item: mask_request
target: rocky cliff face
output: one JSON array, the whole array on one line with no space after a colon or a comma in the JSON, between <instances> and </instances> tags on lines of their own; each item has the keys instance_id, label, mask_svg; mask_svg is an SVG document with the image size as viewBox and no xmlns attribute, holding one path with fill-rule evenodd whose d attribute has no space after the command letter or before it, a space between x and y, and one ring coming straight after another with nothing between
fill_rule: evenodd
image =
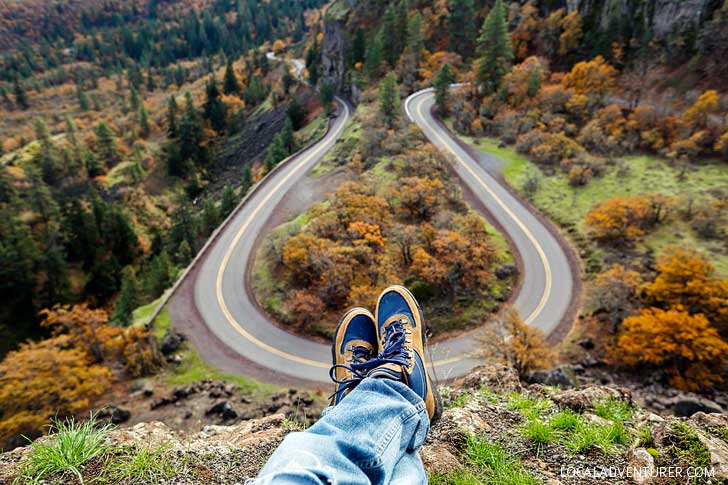
<instances>
[{"instance_id":1,"label":"rocky cliff face","mask_svg":"<svg viewBox=\"0 0 728 485\"><path fill-rule=\"evenodd\" d=\"M620 33L627 31L632 35L650 32L654 40L661 41L669 40L672 36L695 33L699 28L710 16L720 2L713 0L565 0L565 6L569 12L578 11L591 27L603 32L613 31L618 28Z\"/></svg>"},{"instance_id":2,"label":"rocky cliff face","mask_svg":"<svg viewBox=\"0 0 728 485\"><path fill-rule=\"evenodd\" d=\"M585 484L643 484L688 483L687 479L659 479L660 470L676 473L704 473L689 483L718 484L728 481L728 416L720 413L697 412L689 418L661 417L635 406L628 391L622 388L589 385L563 390L537 384L523 385L512 368L491 366L478 369L453 387L441 389L446 408L441 420L433 426L421 455L433 483L444 484L512 483ZM208 426L199 432L174 431L160 422L143 423L105 433L106 451L79 467L85 482L97 479L103 483L133 483L218 484L241 483L257 474L267 459L288 433L302 429L281 413L258 419L245 420L226 426ZM25 447L0 455L0 483L10 483L18 477L35 450ZM43 483L56 484L80 483L69 471L45 477ZM50 435L37 443L52 446L60 440ZM20 484L38 477L20 476Z\"/></svg>"}]
</instances>

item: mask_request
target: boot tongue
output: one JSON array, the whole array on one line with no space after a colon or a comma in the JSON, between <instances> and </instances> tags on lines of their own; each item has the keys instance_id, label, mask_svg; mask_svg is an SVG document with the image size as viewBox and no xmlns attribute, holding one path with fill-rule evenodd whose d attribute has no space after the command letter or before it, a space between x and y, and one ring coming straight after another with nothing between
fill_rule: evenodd
<instances>
[{"instance_id":1,"label":"boot tongue","mask_svg":"<svg viewBox=\"0 0 728 485\"><path fill-rule=\"evenodd\" d=\"M375 378L383 378L395 380L399 381L403 381L403 377L402 366L395 364L384 364L372 369L368 375L368 377Z\"/></svg>"}]
</instances>

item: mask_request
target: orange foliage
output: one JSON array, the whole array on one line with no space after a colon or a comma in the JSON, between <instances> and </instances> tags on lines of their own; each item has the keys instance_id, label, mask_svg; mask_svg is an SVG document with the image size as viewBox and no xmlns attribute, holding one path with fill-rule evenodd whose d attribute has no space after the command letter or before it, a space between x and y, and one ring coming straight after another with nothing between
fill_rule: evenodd
<instances>
[{"instance_id":1,"label":"orange foliage","mask_svg":"<svg viewBox=\"0 0 728 485\"><path fill-rule=\"evenodd\" d=\"M658 223L663 221L666 216L667 210L673 202L670 198L657 194L616 197L599 204L592 209L585 217L585 223L591 228L593 237L602 241L617 245L630 243L645 234L646 230Z\"/></svg>"},{"instance_id":2,"label":"orange foliage","mask_svg":"<svg viewBox=\"0 0 728 485\"><path fill-rule=\"evenodd\" d=\"M571 71L563 78L562 83L564 87L573 89L577 94L594 95L598 97L603 97L614 87L617 70L607 63L602 56L598 56L589 61L583 61L575 64Z\"/></svg>"},{"instance_id":3,"label":"orange foliage","mask_svg":"<svg viewBox=\"0 0 728 485\"><path fill-rule=\"evenodd\" d=\"M677 387L689 390L698 390L707 388L722 381L720 370L725 363L728 352L728 344L721 339L717 331L702 314L692 315L680 304L667 311L656 308L643 309L640 315L624 319L623 329L618 341L617 353L627 365L648 364L659 365L669 373L671 383Z\"/></svg>"}]
</instances>

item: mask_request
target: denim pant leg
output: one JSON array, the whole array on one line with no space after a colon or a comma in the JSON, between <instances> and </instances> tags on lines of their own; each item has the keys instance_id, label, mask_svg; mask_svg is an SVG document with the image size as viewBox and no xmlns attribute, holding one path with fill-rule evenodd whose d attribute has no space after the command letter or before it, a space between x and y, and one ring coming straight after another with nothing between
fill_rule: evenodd
<instances>
[{"instance_id":1,"label":"denim pant leg","mask_svg":"<svg viewBox=\"0 0 728 485\"><path fill-rule=\"evenodd\" d=\"M329 410L319 421L306 431L289 434L270 459L253 484L387 484L394 479L402 483L426 483L426 475L417 452L425 440L429 431L429 419L423 400L402 382L386 379L364 379L340 404Z\"/></svg>"}]
</instances>

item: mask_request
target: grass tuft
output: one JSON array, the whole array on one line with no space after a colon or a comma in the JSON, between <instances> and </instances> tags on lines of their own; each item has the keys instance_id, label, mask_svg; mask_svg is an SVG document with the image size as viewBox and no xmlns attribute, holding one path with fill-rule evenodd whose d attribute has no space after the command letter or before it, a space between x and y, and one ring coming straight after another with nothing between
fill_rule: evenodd
<instances>
[{"instance_id":1,"label":"grass tuft","mask_svg":"<svg viewBox=\"0 0 728 485\"><path fill-rule=\"evenodd\" d=\"M104 470L104 480L113 483L162 483L165 479L173 477L177 472L172 463L168 453L171 448L169 444L164 444L154 449L149 446L131 448L125 456L114 459Z\"/></svg>"},{"instance_id":2,"label":"grass tuft","mask_svg":"<svg viewBox=\"0 0 728 485\"><path fill-rule=\"evenodd\" d=\"M581 420L580 416L570 409L566 409L555 414L550 419L551 427L558 431L574 431L581 424Z\"/></svg>"},{"instance_id":3,"label":"grass tuft","mask_svg":"<svg viewBox=\"0 0 728 485\"><path fill-rule=\"evenodd\" d=\"M517 411L528 419L537 419L548 409L552 406L550 401L540 398L531 397L523 393L514 393L509 396L508 408L511 410Z\"/></svg>"},{"instance_id":4,"label":"grass tuft","mask_svg":"<svg viewBox=\"0 0 728 485\"><path fill-rule=\"evenodd\" d=\"M484 470L484 474L479 483L490 485L535 485L540 483L531 473L524 469L518 457L508 453L503 447L484 438L476 436L469 436L467 440L465 454L470 464Z\"/></svg>"},{"instance_id":5,"label":"grass tuft","mask_svg":"<svg viewBox=\"0 0 728 485\"><path fill-rule=\"evenodd\" d=\"M616 423L624 423L630 420L635 410L627 403L618 399L612 398L608 398L597 401L594 406L596 415L605 419L611 420Z\"/></svg>"},{"instance_id":6,"label":"grass tuft","mask_svg":"<svg viewBox=\"0 0 728 485\"><path fill-rule=\"evenodd\" d=\"M521 429L524 437L535 445L540 449L542 446L555 441L557 437L554 429L550 424L538 419L533 420L529 420Z\"/></svg>"},{"instance_id":7,"label":"grass tuft","mask_svg":"<svg viewBox=\"0 0 728 485\"><path fill-rule=\"evenodd\" d=\"M34 442L22 468L17 481L21 483L39 483L45 478L56 474L71 473L77 477L79 481L83 483L81 470L83 465L107 452L109 448L105 439L113 426L109 425L99 426L93 415L87 422L79 422L71 418L66 420L54 420L50 430L53 435L46 439Z\"/></svg>"}]
</instances>

